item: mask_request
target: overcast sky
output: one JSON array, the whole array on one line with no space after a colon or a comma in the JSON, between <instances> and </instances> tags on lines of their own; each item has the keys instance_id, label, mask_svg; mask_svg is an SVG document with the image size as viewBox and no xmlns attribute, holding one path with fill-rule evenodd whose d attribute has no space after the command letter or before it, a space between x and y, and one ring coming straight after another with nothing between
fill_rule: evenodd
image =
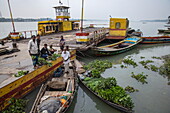
<instances>
[{"instance_id":1,"label":"overcast sky","mask_svg":"<svg viewBox=\"0 0 170 113\"><path fill-rule=\"evenodd\" d=\"M85 0L85 8L84 10L85 14L84 18L89 19L101 19L108 20L110 15L113 17L122 17L129 18L129 20L141 20L148 19L146 20L157 19L167 19L170 14L170 0ZM51 18L55 18L55 12L53 8L54 6L59 5L58 0L10 0L11 5L14 18L18 17L27 18L47 18L47 17ZM68 5L72 8L70 8L71 18L80 18L81 6L81 0L60 0L65 4L63 5ZM0 13L1 11L3 17L10 17L9 14L9 10L7 4L7 0L0 0Z\"/></svg>"}]
</instances>

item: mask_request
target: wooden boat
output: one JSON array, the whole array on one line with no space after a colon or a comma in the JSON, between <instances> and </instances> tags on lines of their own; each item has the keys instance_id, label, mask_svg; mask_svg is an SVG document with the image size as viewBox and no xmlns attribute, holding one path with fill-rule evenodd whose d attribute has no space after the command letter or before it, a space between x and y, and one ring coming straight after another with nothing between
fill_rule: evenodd
<instances>
[{"instance_id":1,"label":"wooden boat","mask_svg":"<svg viewBox=\"0 0 170 113\"><path fill-rule=\"evenodd\" d=\"M40 85L50 77L59 66L63 63L63 59L60 57L53 61L52 62L52 66L50 67L46 65L44 65L41 67L23 76L19 77L12 77L7 80L6 81L5 83L1 83L0 86L0 110L1 112L3 110L11 104L9 102L11 98L21 98L25 96L25 95L29 93L33 90ZM72 50L74 51L71 51L71 60L75 59L76 57L76 50Z\"/></svg>"},{"instance_id":2,"label":"wooden boat","mask_svg":"<svg viewBox=\"0 0 170 113\"><path fill-rule=\"evenodd\" d=\"M101 97L96 93L86 86L83 82L81 78L81 74L82 76L81 72L82 74L85 70L84 71L83 67L80 62L76 60L75 65L77 69L77 73L80 73L78 75L79 83L81 84L86 88L93 94L101 100L110 106L117 109L126 113L132 113L133 111L120 105L106 100Z\"/></svg>"},{"instance_id":3,"label":"wooden boat","mask_svg":"<svg viewBox=\"0 0 170 113\"><path fill-rule=\"evenodd\" d=\"M41 89L40 89L35 101L33 105L30 113L41 113L45 110L49 111L47 112L52 112L49 110L53 110L54 113L65 113L71 104L77 91L77 87L78 87L76 80L77 79L76 75L75 68L69 70L69 74L64 74L64 76L58 77L52 77L51 79L41 86Z\"/></svg>"},{"instance_id":4,"label":"wooden boat","mask_svg":"<svg viewBox=\"0 0 170 113\"><path fill-rule=\"evenodd\" d=\"M157 43L170 43L170 36L159 36L155 37L140 37L144 40L140 43L152 44Z\"/></svg>"},{"instance_id":5,"label":"wooden boat","mask_svg":"<svg viewBox=\"0 0 170 113\"><path fill-rule=\"evenodd\" d=\"M112 44L104 46L102 46L92 49L95 51L95 55L98 56L113 55L125 52L133 48L139 43L143 40L141 38L133 37L131 38L127 38L119 42Z\"/></svg>"}]
</instances>

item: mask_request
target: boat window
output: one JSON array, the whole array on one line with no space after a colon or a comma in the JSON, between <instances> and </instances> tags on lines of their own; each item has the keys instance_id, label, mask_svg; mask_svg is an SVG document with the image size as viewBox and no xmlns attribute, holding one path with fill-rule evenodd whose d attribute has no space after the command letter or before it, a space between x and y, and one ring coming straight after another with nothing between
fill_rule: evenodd
<instances>
[{"instance_id":1,"label":"boat window","mask_svg":"<svg viewBox=\"0 0 170 113\"><path fill-rule=\"evenodd\" d=\"M121 25L120 22L116 22L115 26L116 24L116 29L120 29Z\"/></svg>"}]
</instances>

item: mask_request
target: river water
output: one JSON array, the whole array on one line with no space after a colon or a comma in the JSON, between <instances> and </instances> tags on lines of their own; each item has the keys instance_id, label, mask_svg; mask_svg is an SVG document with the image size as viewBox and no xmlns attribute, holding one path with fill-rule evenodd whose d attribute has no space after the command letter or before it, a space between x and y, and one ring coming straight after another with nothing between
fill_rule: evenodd
<instances>
[{"instance_id":1,"label":"river water","mask_svg":"<svg viewBox=\"0 0 170 113\"><path fill-rule=\"evenodd\" d=\"M163 62L157 59L153 59L152 56L160 57L165 55L170 54L170 44L150 44L152 45L145 44L143 45L141 44L132 50L124 53L113 56L101 57L95 57L90 53L86 53L86 57L78 57L80 61L87 63L96 59L107 60L111 61L113 64L113 68L108 69L101 75L104 77L115 77L119 85L123 87L129 86L133 86L134 88L139 90L139 92L132 93L130 94L134 103L135 107L134 106L135 113L170 113L170 107L169 109L170 101L170 85L168 85L170 78L161 75L157 72L155 72L146 69L141 65L137 62L144 60L153 60L155 63L151 63L157 66L161 66ZM67 113L121 113L121 112L111 107L104 103L92 94L82 86L80 84L77 95L71 107ZM157 29L164 28L164 23L154 22L149 22L145 24L141 22L130 22L130 28L141 29L143 32L144 36L153 36L157 35ZM37 30L37 22L21 23L19 22L15 24L18 31L31 30ZM138 63L138 67L134 68L132 66L128 66L128 68L124 69L120 68L121 63L123 59L129 57L127 56L131 56L134 60L134 61ZM148 84L143 84L137 81L131 77L131 72L138 74L143 72L148 75L147 80ZM10 23L0 23L0 37L4 37L12 30ZM27 110L29 110L37 93L37 89L36 91L29 94L26 98L30 100ZM93 23L108 24L108 22L104 21L92 21L90 22L85 22L85 24ZM139 57L143 56L146 58L142 59ZM109 25L104 25L107 26Z\"/></svg>"}]
</instances>

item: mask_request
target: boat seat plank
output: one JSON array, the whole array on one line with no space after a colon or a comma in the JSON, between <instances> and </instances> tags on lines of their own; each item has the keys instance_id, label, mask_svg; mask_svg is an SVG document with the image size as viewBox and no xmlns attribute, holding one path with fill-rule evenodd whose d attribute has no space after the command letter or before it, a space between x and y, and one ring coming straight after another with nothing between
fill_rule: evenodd
<instances>
[{"instance_id":1,"label":"boat seat plank","mask_svg":"<svg viewBox=\"0 0 170 113\"><path fill-rule=\"evenodd\" d=\"M44 97L45 96L55 96L57 97L61 96L65 93L67 92L65 91L45 91Z\"/></svg>"}]
</instances>

